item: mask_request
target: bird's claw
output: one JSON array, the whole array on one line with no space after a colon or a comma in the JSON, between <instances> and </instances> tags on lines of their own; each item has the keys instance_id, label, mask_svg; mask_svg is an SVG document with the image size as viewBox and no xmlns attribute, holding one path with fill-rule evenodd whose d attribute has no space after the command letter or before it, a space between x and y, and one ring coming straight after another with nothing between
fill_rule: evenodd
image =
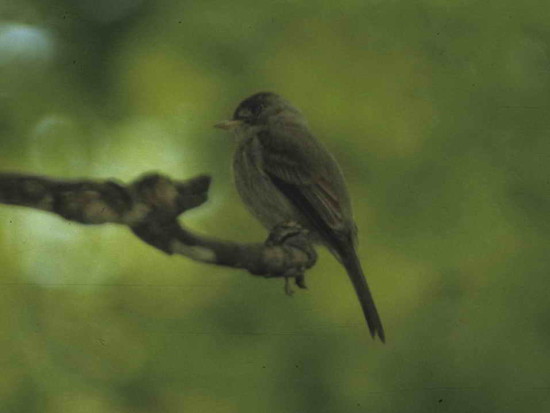
<instances>
[{"instance_id":1,"label":"bird's claw","mask_svg":"<svg viewBox=\"0 0 550 413\"><path fill-rule=\"evenodd\" d=\"M289 296L293 296L294 292L291 286L290 277L286 276L284 278L285 282L284 289L286 295Z\"/></svg>"},{"instance_id":2,"label":"bird's claw","mask_svg":"<svg viewBox=\"0 0 550 413\"><path fill-rule=\"evenodd\" d=\"M302 272L301 274L295 277L295 283L299 288L303 289L307 289L307 287L305 283L305 274Z\"/></svg>"},{"instance_id":3,"label":"bird's claw","mask_svg":"<svg viewBox=\"0 0 550 413\"><path fill-rule=\"evenodd\" d=\"M271 232L265 244L269 246L276 246L281 245L286 246L300 250L307 256L308 260L307 264L302 266L288 269L283 274L271 274L267 276L282 276L285 280L284 290L287 295L292 296L294 292L291 286L290 278L293 278L297 287L303 289L307 288L305 282L305 271L315 263L317 256L315 251L308 236L309 231L293 221L287 221L276 226Z\"/></svg>"},{"instance_id":4,"label":"bird's claw","mask_svg":"<svg viewBox=\"0 0 550 413\"><path fill-rule=\"evenodd\" d=\"M289 296L293 296L294 292L292 288L291 279L294 279L296 286L297 286L302 289L307 289L307 287L305 283L305 275L302 270L300 274L294 275L288 274L284 276L285 283L284 288L285 293Z\"/></svg>"}]
</instances>

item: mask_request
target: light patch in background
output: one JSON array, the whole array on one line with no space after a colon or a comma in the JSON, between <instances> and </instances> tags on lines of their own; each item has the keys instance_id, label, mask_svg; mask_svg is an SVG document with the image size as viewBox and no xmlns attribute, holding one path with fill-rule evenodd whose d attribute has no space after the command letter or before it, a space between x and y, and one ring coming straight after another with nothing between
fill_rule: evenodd
<instances>
[{"instance_id":1,"label":"light patch in background","mask_svg":"<svg viewBox=\"0 0 550 413\"><path fill-rule=\"evenodd\" d=\"M91 172L93 176L105 178L114 178L119 181L130 182L145 174L152 173L158 173L163 174L174 180L186 180L208 171L204 168L200 170L193 160L197 158L197 154L193 154L193 146L185 144L187 131L182 129L180 124L177 128L170 128L169 123L151 118L134 118L123 123L116 129L111 132L111 138L103 141L102 145L95 148L96 152L92 157L94 161ZM190 213L193 218L212 214L212 201L185 213L188 218Z\"/></svg>"},{"instance_id":2,"label":"light patch in background","mask_svg":"<svg viewBox=\"0 0 550 413\"><path fill-rule=\"evenodd\" d=\"M0 24L0 67L10 66L19 68L30 65L46 65L52 61L55 55L56 47L53 35L45 29L24 24L16 23Z\"/></svg>"},{"instance_id":3,"label":"light patch in background","mask_svg":"<svg viewBox=\"0 0 550 413\"><path fill-rule=\"evenodd\" d=\"M174 178L179 178L193 176L193 171L187 170L185 160L187 156L184 141L180 136L186 132L172 130L164 123L155 119L141 118L134 118L120 124L118 128L111 131L111 138L103 141L101 146L95 147L94 162L92 170L94 175L113 177L126 181L131 180L145 173L154 171L166 174Z\"/></svg>"},{"instance_id":4,"label":"light patch in background","mask_svg":"<svg viewBox=\"0 0 550 413\"><path fill-rule=\"evenodd\" d=\"M48 174L80 176L86 173L86 168L88 163L83 152L84 150L79 139L80 129L76 123L68 117L60 114L47 114L37 123L30 136L28 155L28 159L31 164L34 171L41 171L42 174Z\"/></svg>"},{"instance_id":5,"label":"light patch in background","mask_svg":"<svg viewBox=\"0 0 550 413\"><path fill-rule=\"evenodd\" d=\"M95 228L84 226L80 224L68 222L50 214L25 209L10 215L10 230L5 232L5 244L12 252L14 257L18 257L22 270L21 274L25 277L27 282L53 288L71 287L75 284L92 286L103 283L117 273L121 260L109 252L113 244L120 243L119 228L103 226Z\"/></svg>"}]
</instances>

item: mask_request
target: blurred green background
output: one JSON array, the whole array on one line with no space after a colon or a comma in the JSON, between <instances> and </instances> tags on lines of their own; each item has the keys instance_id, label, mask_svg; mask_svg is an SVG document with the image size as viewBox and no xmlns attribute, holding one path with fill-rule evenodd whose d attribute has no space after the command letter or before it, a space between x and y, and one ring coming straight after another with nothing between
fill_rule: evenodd
<instances>
[{"instance_id":1,"label":"blurred green background","mask_svg":"<svg viewBox=\"0 0 550 413\"><path fill-rule=\"evenodd\" d=\"M259 90L280 92L303 110L316 134L339 159L349 183L360 233L360 252L387 332L387 345L372 341L346 275L326 251L308 275L309 290L285 297L282 281L254 278L241 271L198 264L180 257L168 257L137 240L126 228L110 226L84 227L41 212L6 206L0 206L0 412L16 413L213 412L550 412L550 138L550 3L546 0L287 1L83 0L3 0L0 4L0 172L14 171L70 178L86 177L130 180L147 171L158 171L180 179L208 172L214 179L209 203L183 217L185 224L198 232L230 240L261 241L267 235L242 206L230 181L231 139L211 125L230 116L239 100Z\"/></svg>"}]
</instances>

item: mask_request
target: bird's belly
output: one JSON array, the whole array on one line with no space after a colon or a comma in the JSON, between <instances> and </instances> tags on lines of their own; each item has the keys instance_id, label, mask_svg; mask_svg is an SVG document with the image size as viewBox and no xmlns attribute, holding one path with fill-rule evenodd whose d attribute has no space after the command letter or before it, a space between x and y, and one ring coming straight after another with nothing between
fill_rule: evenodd
<instances>
[{"instance_id":1,"label":"bird's belly","mask_svg":"<svg viewBox=\"0 0 550 413\"><path fill-rule=\"evenodd\" d=\"M259 158L255 156L253 151L246 150L242 147L237 149L233 162L233 176L236 188L246 207L267 229L271 229L275 226L283 222L290 221L296 221L302 224L299 213L291 203L278 189L267 175L262 172Z\"/></svg>"}]
</instances>

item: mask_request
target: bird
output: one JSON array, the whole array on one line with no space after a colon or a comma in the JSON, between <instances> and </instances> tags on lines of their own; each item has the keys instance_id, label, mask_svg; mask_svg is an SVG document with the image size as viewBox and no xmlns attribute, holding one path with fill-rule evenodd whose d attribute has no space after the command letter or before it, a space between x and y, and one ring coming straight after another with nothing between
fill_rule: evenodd
<instances>
[{"instance_id":1,"label":"bird","mask_svg":"<svg viewBox=\"0 0 550 413\"><path fill-rule=\"evenodd\" d=\"M231 131L236 141L232 165L234 182L238 193L248 210L269 230L285 222L295 222L307 230L311 241L325 246L345 268L361 306L371 336L385 342L384 328L365 277L357 251L357 228L353 216L351 202L343 174L335 158L312 133L302 112L283 97L273 92L258 92L241 101L235 110L232 119L215 124L217 128Z\"/></svg>"}]
</instances>

